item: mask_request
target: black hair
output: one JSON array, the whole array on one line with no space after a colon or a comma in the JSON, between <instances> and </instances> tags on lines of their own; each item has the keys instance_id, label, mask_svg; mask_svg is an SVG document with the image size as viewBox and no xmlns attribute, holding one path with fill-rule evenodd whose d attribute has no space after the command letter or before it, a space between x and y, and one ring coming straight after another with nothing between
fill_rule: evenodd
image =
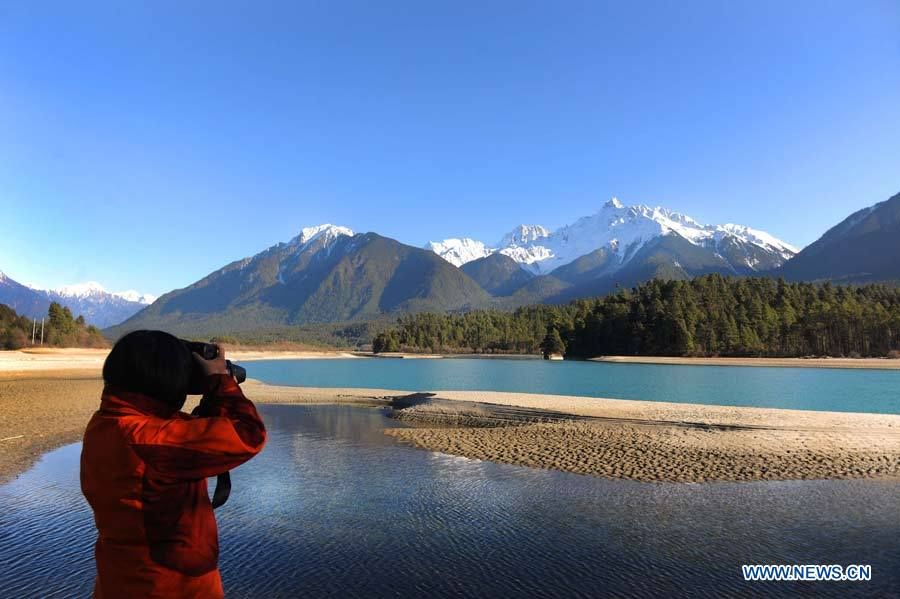
<instances>
[{"instance_id":1,"label":"black hair","mask_svg":"<svg viewBox=\"0 0 900 599\"><path fill-rule=\"evenodd\" d=\"M183 406L190 386L193 363L192 355L186 344L173 335L162 331L146 330L138 330L126 334L117 341L105 361L103 369L103 377L105 384L122 390L144 394L177 409Z\"/></svg>"}]
</instances>

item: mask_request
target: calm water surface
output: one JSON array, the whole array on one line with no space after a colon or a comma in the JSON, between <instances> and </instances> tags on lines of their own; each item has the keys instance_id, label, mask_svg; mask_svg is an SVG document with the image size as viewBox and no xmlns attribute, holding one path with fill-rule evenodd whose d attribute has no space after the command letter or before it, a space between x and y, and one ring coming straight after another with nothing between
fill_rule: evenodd
<instances>
[{"instance_id":1,"label":"calm water surface","mask_svg":"<svg viewBox=\"0 0 900 599\"><path fill-rule=\"evenodd\" d=\"M483 390L540 393L701 404L900 414L900 371L801 368L736 367L597 363L592 362L492 359L335 359L331 360L296 360L247 362L249 376L277 384L325 387L361 387L416 391L441 390Z\"/></svg>"},{"instance_id":2,"label":"calm water surface","mask_svg":"<svg viewBox=\"0 0 900 599\"><path fill-rule=\"evenodd\" d=\"M262 455L233 472L234 491L227 505L217 511L221 534L221 569L228 596L234 597L555 596L761 596L801 594L831 596L900 596L900 482L836 481L687 485L617 481L477 461L416 450L395 444L381 429L398 425L374 409L340 406L263 406L271 437ZM78 444L49 453L31 470L0 490L0 597L88 597L93 579L91 514L78 489ZM741 563L870 563L873 567L872 583L742 583Z\"/></svg>"}]
</instances>

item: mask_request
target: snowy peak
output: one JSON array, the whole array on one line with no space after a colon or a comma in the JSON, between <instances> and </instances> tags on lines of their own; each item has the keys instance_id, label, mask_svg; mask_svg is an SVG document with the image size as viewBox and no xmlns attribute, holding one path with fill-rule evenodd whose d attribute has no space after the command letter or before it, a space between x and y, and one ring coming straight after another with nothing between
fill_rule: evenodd
<instances>
[{"instance_id":1,"label":"snowy peak","mask_svg":"<svg viewBox=\"0 0 900 599\"><path fill-rule=\"evenodd\" d=\"M498 247L503 248L511 246L516 246L525 245L547 236L551 233L545 227L538 225L529 225L521 224L503 237L497 245Z\"/></svg>"},{"instance_id":2,"label":"snowy peak","mask_svg":"<svg viewBox=\"0 0 900 599\"><path fill-rule=\"evenodd\" d=\"M489 248L483 243L469 238L450 238L439 242L429 242L424 247L454 265L458 267L464 264L487 256L496 251Z\"/></svg>"},{"instance_id":3,"label":"snowy peak","mask_svg":"<svg viewBox=\"0 0 900 599\"><path fill-rule=\"evenodd\" d=\"M267 251L280 251L286 245L295 258L299 259L301 255L307 254L314 255L323 249L328 255L337 241L346 237L349 238L354 236L354 231L346 227L329 224L324 224L301 229L301 233L286 244L280 243L272 247ZM252 262L253 258L248 258L243 261L245 267Z\"/></svg>"},{"instance_id":4,"label":"snowy peak","mask_svg":"<svg viewBox=\"0 0 900 599\"><path fill-rule=\"evenodd\" d=\"M152 304L157 298L157 296L150 294L141 293L135 290L127 290L120 292L113 292L114 295L127 301L147 305Z\"/></svg>"},{"instance_id":5,"label":"snowy peak","mask_svg":"<svg viewBox=\"0 0 900 599\"><path fill-rule=\"evenodd\" d=\"M5 276L0 279L0 302L11 306L21 314L34 318L44 317L51 302L56 302L70 309L73 315L84 317L88 323L102 328L121 322L155 301L155 296L131 290L120 292L109 292L100 284L94 281L62 286L55 289L45 289L33 284L22 285Z\"/></svg>"},{"instance_id":6,"label":"snowy peak","mask_svg":"<svg viewBox=\"0 0 900 599\"><path fill-rule=\"evenodd\" d=\"M58 288L49 290L63 297L68 297L81 299L100 296L108 293L102 285L93 281L89 281L82 283L62 286Z\"/></svg>"},{"instance_id":7,"label":"snowy peak","mask_svg":"<svg viewBox=\"0 0 900 599\"><path fill-rule=\"evenodd\" d=\"M95 281L90 281L82 283L66 285L53 289L45 289L32 285L28 286L35 290L43 292L52 297L76 300L108 301L114 298L133 303L148 305L155 301L156 296L139 292L134 290L130 290L119 292L111 292L106 290L103 285Z\"/></svg>"},{"instance_id":8,"label":"snowy peak","mask_svg":"<svg viewBox=\"0 0 900 599\"><path fill-rule=\"evenodd\" d=\"M323 224L315 226L303 228L300 234L296 239L301 244L307 244L319 239L322 239L326 244L336 239L341 236L347 236L351 237L355 234L352 230L346 227L329 224Z\"/></svg>"},{"instance_id":9,"label":"snowy peak","mask_svg":"<svg viewBox=\"0 0 900 599\"><path fill-rule=\"evenodd\" d=\"M731 235L743 241L760 247L778 254L785 260L789 259L800 251L799 248L778 239L768 233L745 226L728 223L724 225L716 226L716 233L724 236Z\"/></svg>"},{"instance_id":10,"label":"snowy peak","mask_svg":"<svg viewBox=\"0 0 900 599\"><path fill-rule=\"evenodd\" d=\"M506 255L536 274L546 274L598 249L608 249L621 267L649 242L664 236L677 235L694 245L729 254L728 260L735 260L735 272L777 267L796 253L797 248L776 238L768 233L740 225L704 225L687 215L659 206L653 207L641 204L627 206L614 196L602 206L599 212L579 219L552 232L539 225L520 225L502 238L495 248L489 248L479 241L467 238L431 242L425 246L457 266L496 252Z\"/></svg>"}]
</instances>

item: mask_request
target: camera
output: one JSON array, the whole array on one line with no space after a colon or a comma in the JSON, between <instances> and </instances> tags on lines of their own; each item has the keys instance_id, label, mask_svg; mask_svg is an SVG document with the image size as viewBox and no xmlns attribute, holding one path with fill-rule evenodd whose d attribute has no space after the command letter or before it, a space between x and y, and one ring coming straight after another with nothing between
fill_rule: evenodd
<instances>
[{"instance_id":1,"label":"camera","mask_svg":"<svg viewBox=\"0 0 900 599\"><path fill-rule=\"evenodd\" d=\"M218 347L214 344L181 340L187 347L189 351L196 353L204 359L209 360L215 359L218 355ZM189 394L194 395L203 394L205 390L205 386L204 375L199 366L195 366L192 372ZM226 366L228 374L232 376L238 384L243 383L246 379L246 370L241 366L233 363L229 360L226 360Z\"/></svg>"}]
</instances>

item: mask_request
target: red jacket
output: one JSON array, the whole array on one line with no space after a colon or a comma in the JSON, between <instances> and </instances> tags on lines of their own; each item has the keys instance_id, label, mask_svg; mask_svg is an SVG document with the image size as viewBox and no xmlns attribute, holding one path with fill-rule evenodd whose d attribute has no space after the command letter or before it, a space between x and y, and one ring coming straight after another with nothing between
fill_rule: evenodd
<instances>
[{"instance_id":1,"label":"red jacket","mask_svg":"<svg viewBox=\"0 0 900 599\"><path fill-rule=\"evenodd\" d=\"M93 510L98 533L95 551L97 570L95 598L182 597L223 597L218 567L218 534L205 479L229 471L258 454L266 441L266 430L255 408L230 375L208 376L208 391L191 416L141 394L104 389L100 410L94 414L86 429L81 459L81 488Z\"/></svg>"}]
</instances>

